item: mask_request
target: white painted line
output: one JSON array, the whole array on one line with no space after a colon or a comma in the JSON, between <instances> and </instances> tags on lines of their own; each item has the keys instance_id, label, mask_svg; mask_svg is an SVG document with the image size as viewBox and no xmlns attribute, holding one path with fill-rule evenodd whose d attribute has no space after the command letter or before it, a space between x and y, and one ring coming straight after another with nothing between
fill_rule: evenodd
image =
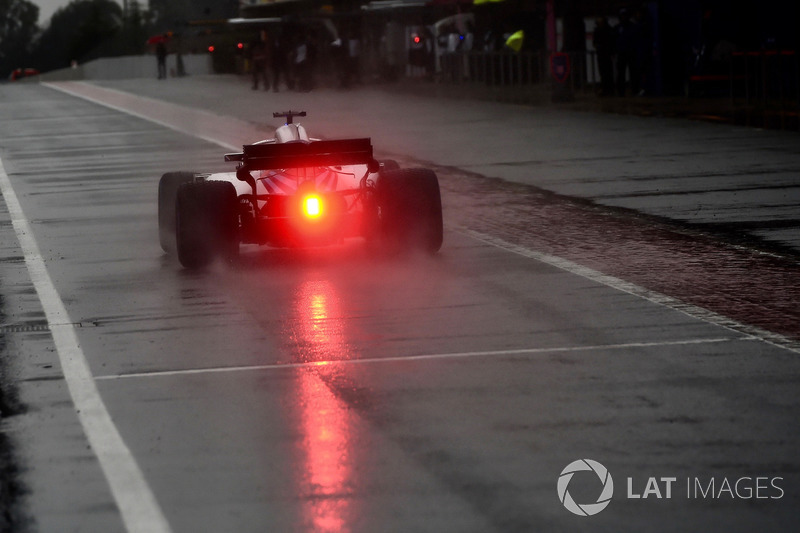
<instances>
[{"instance_id":1,"label":"white painted line","mask_svg":"<svg viewBox=\"0 0 800 533\"><path fill-rule=\"evenodd\" d=\"M719 338L704 338L602 345L529 348L489 351L459 352L366 358L290 363L280 363L264 365L233 366L146 372L96 376L95 380L113 380L133 378L163 377L236 372L302 368L310 368L333 365L351 365L408 362L486 357L537 355L545 354L627 349L721 343L757 340L752 337L723 337Z\"/></svg>"},{"instance_id":2,"label":"white painted line","mask_svg":"<svg viewBox=\"0 0 800 533\"><path fill-rule=\"evenodd\" d=\"M0 159L0 190L10 213L12 224L20 244L30 276L42 304L59 358L63 373L79 419L92 449L99 461L128 533L166 533L171 531L163 513L132 454L121 437L100 395L66 309L50 277L29 223L25 216L8 176Z\"/></svg>"},{"instance_id":3,"label":"white painted line","mask_svg":"<svg viewBox=\"0 0 800 533\"><path fill-rule=\"evenodd\" d=\"M245 136L245 142L250 142L264 135L248 123L231 117L225 117L201 110L188 108L183 106L132 94L83 82L50 82L41 84L50 88L126 114L134 116L217 145L229 151L241 151L242 145L237 146L217 136L209 135L220 131L237 132L239 137Z\"/></svg>"},{"instance_id":4,"label":"white painted line","mask_svg":"<svg viewBox=\"0 0 800 533\"><path fill-rule=\"evenodd\" d=\"M676 298L656 292L615 277L607 275L563 258L528 249L489 235L464 228L458 228L459 232L483 243L532 259L536 260L626 293L631 294L651 302L664 306L705 322L731 330L796 353L800 353L800 342L755 326L747 325L709 310L682 301Z\"/></svg>"}]
</instances>

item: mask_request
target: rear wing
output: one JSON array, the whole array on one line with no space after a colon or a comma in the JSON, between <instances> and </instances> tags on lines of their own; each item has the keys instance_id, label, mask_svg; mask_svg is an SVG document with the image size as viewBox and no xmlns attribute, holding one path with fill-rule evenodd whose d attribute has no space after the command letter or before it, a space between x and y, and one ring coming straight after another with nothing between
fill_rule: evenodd
<instances>
[{"instance_id":1,"label":"rear wing","mask_svg":"<svg viewBox=\"0 0 800 533\"><path fill-rule=\"evenodd\" d=\"M372 168L379 167L373 156L373 151L370 138L357 138L340 140L323 140L306 143L258 144L243 145L243 152L226 154L225 161L232 162L242 162L240 168L246 171L309 167L339 166L346 165L366 164Z\"/></svg>"}]
</instances>

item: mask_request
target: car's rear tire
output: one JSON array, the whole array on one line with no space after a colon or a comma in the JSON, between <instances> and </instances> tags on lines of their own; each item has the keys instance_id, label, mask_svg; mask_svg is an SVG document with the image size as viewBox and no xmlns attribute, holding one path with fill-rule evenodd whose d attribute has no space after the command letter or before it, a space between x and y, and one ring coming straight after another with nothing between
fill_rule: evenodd
<instances>
[{"instance_id":1,"label":"car's rear tire","mask_svg":"<svg viewBox=\"0 0 800 533\"><path fill-rule=\"evenodd\" d=\"M381 172L377 185L378 204L380 208L380 221L382 237L390 248L397 248L401 250L420 250L433 254L441 248L443 241L443 230L441 196L437 177L433 170L417 168L392 170Z\"/></svg>"},{"instance_id":2,"label":"car's rear tire","mask_svg":"<svg viewBox=\"0 0 800 533\"><path fill-rule=\"evenodd\" d=\"M363 234L370 249L376 249L380 248L382 232L380 221L378 204L376 194L371 194L376 190L371 188L369 193L363 197L364 207ZM379 166L378 177L377 181L381 180L385 173L401 169L400 166L394 159L378 160Z\"/></svg>"},{"instance_id":3,"label":"car's rear tire","mask_svg":"<svg viewBox=\"0 0 800 533\"><path fill-rule=\"evenodd\" d=\"M231 183L222 181L199 181L184 183L178 187L176 201L176 243L178 259L185 268L200 268L206 266L216 259L231 260L238 254L239 244L239 229L238 202L235 188Z\"/></svg>"},{"instance_id":4,"label":"car's rear tire","mask_svg":"<svg viewBox=\"0 0 800 533\"><path fill-rule=\"evenodd\" d=\"M176 254L176 249L175 233L176 225L176 207L177 191L181 184L193 181L195 173L182 171L166 173L160 178L158 192L158 214L159 240L161 248L166 252L170 254Z\"/></svg>"}]
</instances>

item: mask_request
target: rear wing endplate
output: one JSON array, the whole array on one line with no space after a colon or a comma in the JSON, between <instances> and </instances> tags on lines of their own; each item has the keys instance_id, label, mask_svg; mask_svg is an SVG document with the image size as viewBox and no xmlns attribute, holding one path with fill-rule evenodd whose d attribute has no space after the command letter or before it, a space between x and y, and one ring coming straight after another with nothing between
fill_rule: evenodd
<instances>
[{"instance_id":1,"label":"rear wing endplate","mask_svg":"<svg viewBox=\"0 0 800 533\"><path fill-rule=\"evenodd\" d=\"M373 150L370 138L358 138L354 139L313 141L308 143L261 144L243 145L243 152L226 154L225 161L242 163L241 169L247 171L310 167L319 167L364 164L377 168L373 155Z\"/></svg>"}]
</instances>

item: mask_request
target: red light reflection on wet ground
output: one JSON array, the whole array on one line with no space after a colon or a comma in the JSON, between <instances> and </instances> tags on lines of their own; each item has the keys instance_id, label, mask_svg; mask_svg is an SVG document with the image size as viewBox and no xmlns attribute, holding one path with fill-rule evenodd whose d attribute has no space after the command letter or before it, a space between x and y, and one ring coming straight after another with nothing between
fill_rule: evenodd
<instances>
[{"instance_id":1,"label":"red light reflection on wet ground","mask_svg":"<svg viewBox=\"0 0 800 533\"><path fill-rule=\"evenodd\" d=\"M330 361L349 359L352 354L344 333L344 320L341 310L341 301L332 282L325 280L308 280L301 283L294 297L293 336L298 347L297 362Z\"/></svg>"},{"instance_id":2,"label":"red light reflection on wet ground","mask_svg":"<svg viewBox=\"0 0 800 533\"><path fill-rule=\"evenodd\" d=\"M299 375L299 392L302 403L301 424L305 478L303 482L307 503L304 507L305 521L317 532L346 532L352 503L350 486L353 464L351 453L351 432L349 415L343 402L335 396L318 374L318 370L305 370Z\"/></svg>"},{"instance_id":3,"label":"red light reflection on wet ground","mask_svg":"<svg viewBox=\"0 0 800 533\"><path fill-rule=\"evenodd\" d=\"M334 285L324 280L309 280L300 284L295 296L291 328L293 337L298 347L296 358L303 362L319 361L319 365L301 369L297 380L300 410L299 429L302 435L301 466L302 473L301 486L307 502L304 508L304 522L314 532L348 532L352 512L353 436L352 419L344 402L336 396L328 383L339 370L333 361L349 358L352 354L347 342L341 311L341 303Z\"/></svg>"}]
</instances>

